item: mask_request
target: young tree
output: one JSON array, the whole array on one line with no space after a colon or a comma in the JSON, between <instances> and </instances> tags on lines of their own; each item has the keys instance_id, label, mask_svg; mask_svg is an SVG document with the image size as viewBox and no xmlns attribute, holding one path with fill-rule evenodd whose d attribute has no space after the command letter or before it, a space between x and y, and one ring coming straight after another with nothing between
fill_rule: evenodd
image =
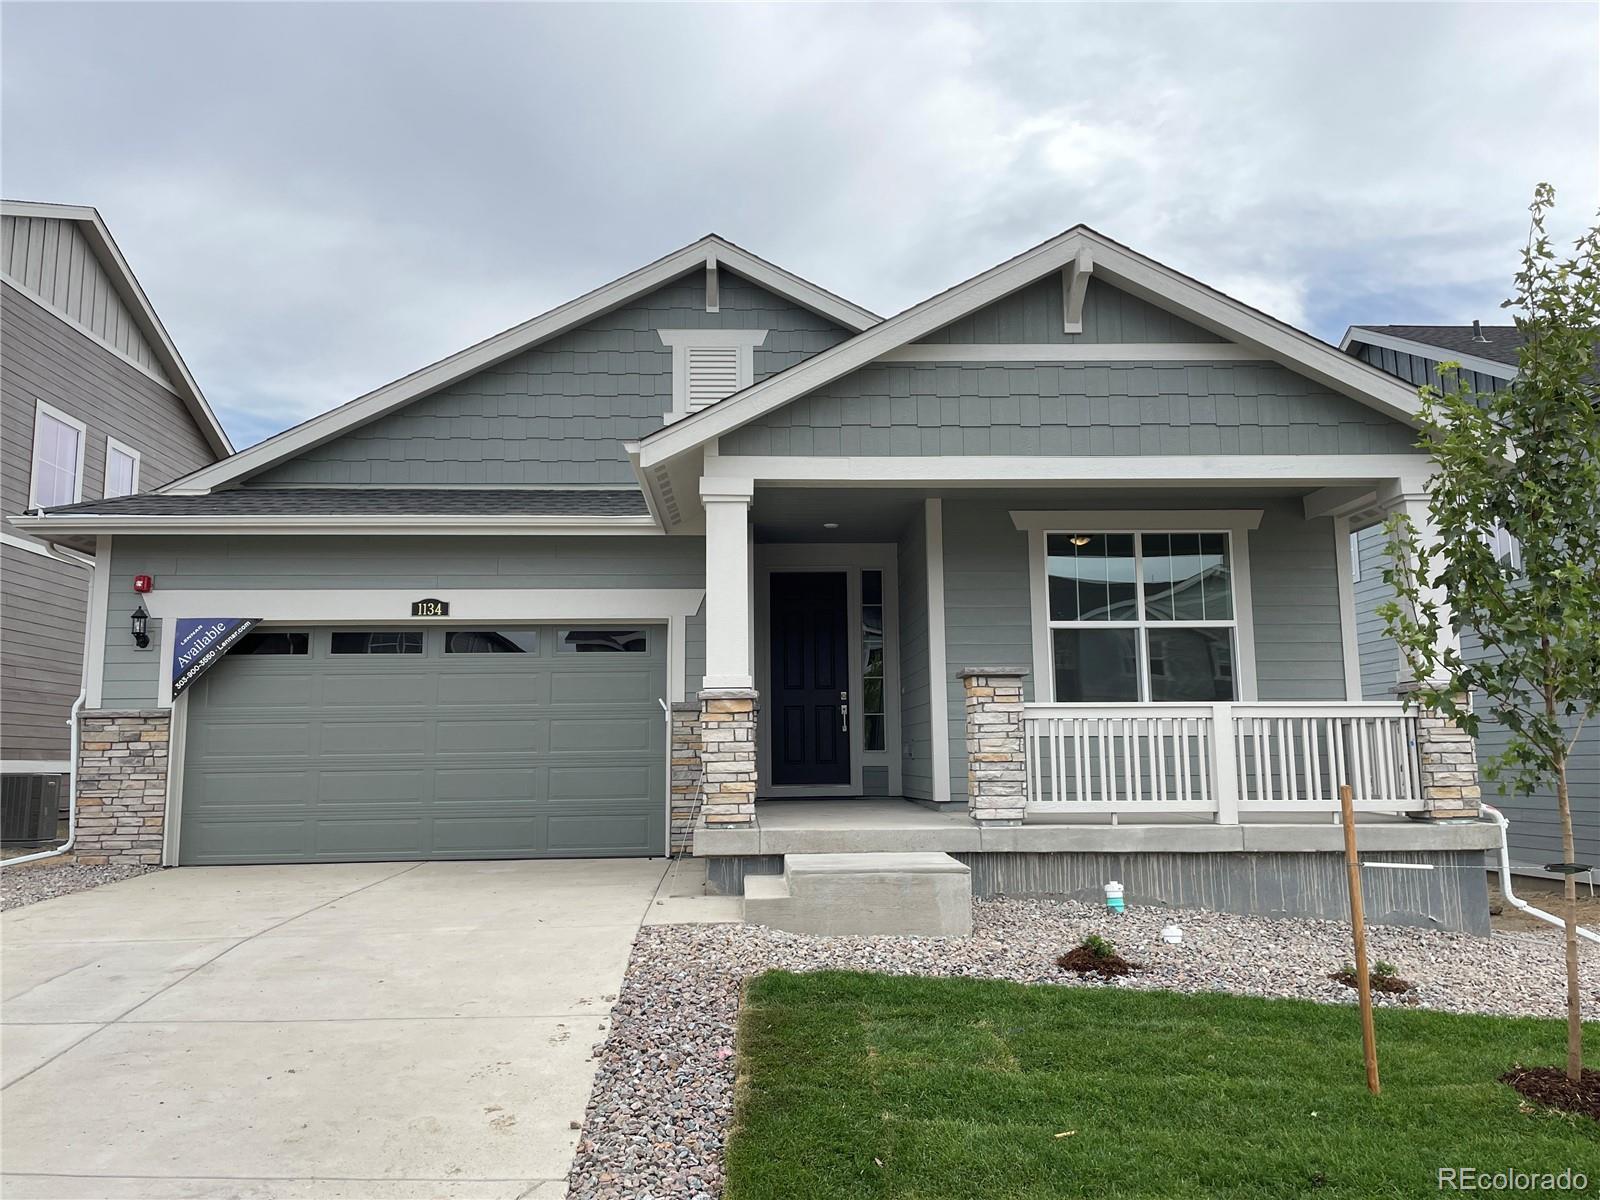
<instances>
[{"instance_id":1,"label":"young tree","mask_svg":"<svg viewBox=\"0 0 1600 1200\"><path fill-rule=\"evenodd\" d=\"M1587 230L1566 259L1552 249L1545 227L1555 190L1543 183L1535 191L1529 239L1509 307L1524 338L1518 378L1504 391L1476 395L1451 363L1441 367L1440 385L1422 388L1422 442L1436 468L1428 490L1432 546L1402 513L1388 520L1390 565L1384 571L1398 598L1379 607L1380 614L1420 686L1409 702L1448 714L1475 737L1483 719L1499 722L1510 733L1506 752L1483 765L1485 775L1524 795L1554 785L1562 831L1564 864L1576 859L1566 764L1600 704L1600 390L1597 386L1596 349L1600 331L1600 227ZM1575 878L1568 867L1564 884L1568 1027L1567 1076L1581 1079L1582 1055ZM1474 633L1484 652L1468 662L1443 633ZM1496 551L1498 528L1520 542L1520 568ZM1478 696L1478 710L1466 707L1470 694Z\"/></svg>"}]
</instances>

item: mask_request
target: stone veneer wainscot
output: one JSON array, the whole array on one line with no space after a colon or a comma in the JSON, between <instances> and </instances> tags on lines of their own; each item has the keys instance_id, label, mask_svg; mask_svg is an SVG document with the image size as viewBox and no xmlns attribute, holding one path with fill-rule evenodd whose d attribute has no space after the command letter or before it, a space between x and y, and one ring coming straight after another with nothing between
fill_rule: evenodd
<instances>
[{"instance_id":1,"label":"stone veneer wainscot","mask_svg":"<svg viewBox=\"0 0 1600 1200\"><path fill-rule=\"evenodd\" d=\"M113 863L155 865L161 864L167 791L170 715L167 710L92 710L81 713L75 859L86 866Z\"/></svg>"}]
</instances>

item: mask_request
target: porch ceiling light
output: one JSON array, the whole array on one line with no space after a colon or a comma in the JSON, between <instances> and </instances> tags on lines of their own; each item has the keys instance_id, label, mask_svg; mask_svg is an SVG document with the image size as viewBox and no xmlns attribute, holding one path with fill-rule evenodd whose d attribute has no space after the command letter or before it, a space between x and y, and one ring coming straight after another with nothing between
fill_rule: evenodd
<instances>
[{"instance_id":1,"label":"porch ceiling light","mask_svg":"<svg viewBox=\"0 0 1600 1200\"><path fill-rule=\"evenodd\" d=\"M1081 547L1088 544L1091 539L1089 535L1080 534L1070 535L1069 541L1075 546Z\"/></svg>"},{"instance_id":2,"label":"porch ceiling light","mask_svg":"<svg viewBox=\"0 0 1600 1200\"><path fill-rule=\"evenodd\" d=\"M133 640L137 648L142 649L148 648L150 641L147 631L149 615L141 602L131 615L131 631Z\"/></svg>"},{"instance_id":3,"label":"porch ceiling light","mask_svg":"<svg viewBox=\"0 0 1600 1200\"><path fill-rule=\"evenodd\" d=\"M825 522L822 527L827 530L834 530L840 527L837 522Z\"/></svg>"}]
</instances>

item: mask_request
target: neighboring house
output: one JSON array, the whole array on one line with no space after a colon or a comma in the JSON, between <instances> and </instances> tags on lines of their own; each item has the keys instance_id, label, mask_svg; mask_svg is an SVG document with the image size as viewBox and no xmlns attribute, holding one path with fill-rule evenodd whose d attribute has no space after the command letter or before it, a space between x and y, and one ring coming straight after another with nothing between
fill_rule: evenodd
<instances>
[{"instance_id":1,"label":"neighboring house","mask_svg":"<svg viewBox=\"0 0 1600 1200\"><path fill-rule=\"evenodd\" d=\"M83 553L55 549L17 526L16 518L28 510L145 492L233 453L231 446L98 213L90 207L0 201L0 270L3 274L3 320L0 325L0 642L4 713L0 717L0 761L12 794L21 776L53 784L69 769L69 709L82 690L84 638L92 560Z\"/></svg>"},{"instance_id":2,"label":"neighboring house","mask_svg":"<svg viewBox=\"0 0 1600 1200\"><path fill-rule=\"evenodd\" d=\"M1416 385L1439 382L1438 368L1443 361L1456 363L1467 384L1480 394L1504 390L1517 375L1523 338L1516 326L1485 326L1476 321L1471 326L1352 326L1340 344L1347 353ZM1397 647L1385 636L1376 606L1393 595L1382 577L1386 539L1381 528L1370 526L1359 531L1353 541L1363 694L1375 700L1393 695L1400 666ZM1498 783L1485 783L1486 796L1511 822L1508 837L1513 864L1521 871L1545 875L1544 865L1565 860L1554 789L1527 795L1506 794ZM1600 864L1600 725L1592 723L1582 730L1569 766L1569 788L1579 863ZM1488 723L1477 740L1481 760L1504 752L1508 741L1503 726ZM1503 529L1494 533L1501 556L1517 564L1521 550ZM1462 647L1468 656L1482 655L1481 645L1469 634Z\"/></svg>"},{"instance_id":3,"label":"neighboring house","mask_svg":"<svg viewBox=\"0 0 1600 1200\"><path fill-rule=\"evenodd\" d=\"M1363 698L1348 550L1350 522L1387 507L1418 513L1429 464L1415 448L1415 388L1081 226L885 320L714 236L151 494L61 507L24 523L31 534L98 554L84 744L136 753L86 752L84 770L110 828L133 831L83 848L179 863L666 854L690 846L726 889L804 849L957 851L980 891L1096 893L1114 872L1139 896L1253 911L1337 913L1342 893L1336 786L1349 782L1368 821L1363 853L1448 869L1373 871L1369 912L1456 928L1487 928L1482 862L1493 828L1478 821L1471 767L1443 776L1415 751L1452 733ZM141 599L151 615L148 649L130 637L130 614ZM172 737L171 767L140 748Z\"/></svg>"}]
</instances>

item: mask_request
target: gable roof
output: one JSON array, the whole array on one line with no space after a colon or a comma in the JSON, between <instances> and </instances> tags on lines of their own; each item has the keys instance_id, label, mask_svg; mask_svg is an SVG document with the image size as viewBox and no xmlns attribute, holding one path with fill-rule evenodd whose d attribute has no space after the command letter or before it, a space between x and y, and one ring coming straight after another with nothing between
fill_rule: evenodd
<instances>
[{"instance_id":1,"label":"gable roof","mask_svg":"<svg viewBox=\"0 0 1600 1200\"><path fill-rule=\"evenodd\" d=\"M259 443L225 461L193 473L157 490L180 493L205 492L260 472L283 461L618 308L690 272L715 262L780 296L831 320L856 333L882 320L878 316L773 265L712 233L627 275Z\"/></svg>"},{"instance_id":2,"label":"gable roof","mask_svg":"<svg viewBox=\"0 0 1600 1200\"><path fill-rule=\"evenodd\" d=\"M1515 325L1472 326L1400 325L1364 325L1349 327L1339 347L1349 353L1352 344L1365 344L1412 354L1427 359L1457 361L1465 368L1504 378L1514 378L1520 365L1520 350L1527 338ZM1481 330L1482 340L1477 339L1477 330Z\"/></svg>"},{"instance_id":3,"label":"gable roof","mask_svg":"<svg viewBox=\"0 0 1600 1200\"><path fill-rule=\"evenodd\" d=\"M97 210L93 207L8 200L0 200L0 215L72 222L77 227L105 272L167 378L167 383L184 405L210 447L220 459L233 454L233 445L213 412ZM31 297L34 293L21 282L6 274L6 282ZM52 305L51 311L60 315Z\"/></svg>"},{"instance_id":4,"label":"gable roof","mask_svg":"<svg viewBox=\"0 0 1600 1200\"><path fill-rule=\"evenodd\" d=\"M660 464L755 419L1050 274L1061 272L1087 255L1095 278L1173 311L1197 325L1226 337L1408 425L1416 425L1419 404L1414 388L1312 336L1136 252L1086 226L1080 224L849 339L663 429L651 432L630 449L643 469Z\"/></svg>"}]
</instances>

